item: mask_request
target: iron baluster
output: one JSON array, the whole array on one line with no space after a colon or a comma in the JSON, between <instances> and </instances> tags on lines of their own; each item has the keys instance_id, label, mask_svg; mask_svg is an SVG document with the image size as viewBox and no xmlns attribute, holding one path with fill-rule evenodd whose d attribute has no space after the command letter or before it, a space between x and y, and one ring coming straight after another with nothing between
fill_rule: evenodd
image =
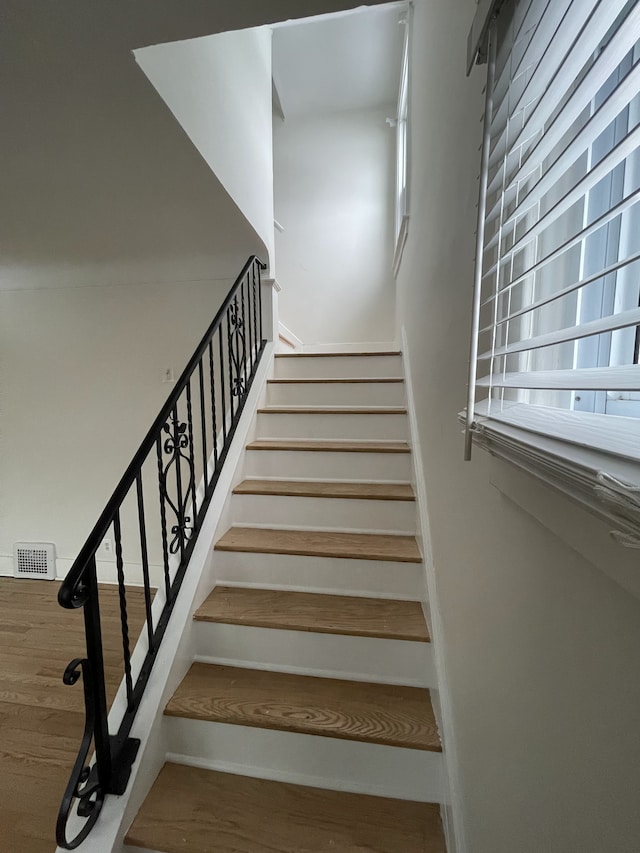
<instances>
[{"instance_id":1,"label":"iron baluster","mask_svg":"<svg viewBox=\"0 0 640 853\"><path fill-rule=\"evenodd\" d=\"M227 435L226 413L225 390L224 367L223 349L222 330L222 323L218 330L219 344L220 366L221 403L221 408L223 427L223 446L226 445Z\"/></svg>"},{"instance_id":2,"label":"iron baluster","mask_svg":"<svg viewBox=\"0 0 640 853\"><path fill-rule=\"evenodd\" d=\"M252 321L251 296L251 285L250 278L252 271L247 273L246 281L247 287L247 304L248 326L249 355L250 367L250 373L252 372L254 363L254 353L253 342Z\"/></svg>"},{"instance_id":3,"label":"iron baluster","mask_svg":"<svg viewBox=\"0 0 640 853\"><path fill-rule=\"evenodd\" d=\"M143 489L142 475L140 471L136 474L136 490L141 550L141 555L144 589L148 641L150 650L153 649L153 618L152 613L151 590L149 571L147 538L144 508Z\"/></svg>"},{"instance_id":4,"label":"iron baluster","mask_svg":"<svg viewBox=\"0 0 640 853\"><path fill-rule=\"evenodd\" d=\"M204 371L202 357L198 364L199 391L200 399L201 429L202 437L202 452L203 474L205 497L205 501L208 490L208 470L207 433L205 403L204 378Z\"/></svg>"},{"instance_id":5,"label":"iron baluster","mask_svg":"<svg viewBox=\"0 0 640 853\"><path fill-rule=\"evenodd\" d=\"M241 359L243 378L242 392L247 386L247 362L246 339L245 298L243 282L240 287L241 303L241 319L239 327L238 346L242 344L242 352Z\"/></svg>"},{"instance_id":6,"label":"iron baluster","mask_svg":"<svg viewBox=\"0 0 640 853\"><path fill-rule=\"evenodd\" d=\"M261 271L262 267L260 264L258 267L258 294L259 310L258 314L259 324L259 346L261 351L263 344L263 324L262 301L262 290Z\"/></svg>"},{"instance_id":7,"label":"iron baluster","mask_svg":"<svg viewBox=\"0 0 640 853\"><path fill-rule=\"evenodd\" d=\"M210 381L210 393L211 401L212 423L213 442L214 464L214 471L217 470L218 462L218 436L215 391L215 378L213 356L213 346L211 340L208 347L209 355Z\"/></svg>"},{"instance_id":8,"label":"iron baluster","mask_svg":"<svg viewBox=\"0 0 640 853\"><path fill-rule=\"evenodd\" d=\"M231 314L233 303L232 301L227 313L227 354L228 360L229 382L230 414L230 421L233 422L234 414L234 381L233 366L234 362L233 343Z\"/></svg>"},{"instance_id":9,"label":"iron baluster","mask_svg":"<svg viewBox=\"0 0 640 853\"><path fill-rule=\"evenodd\" d=\"M257 361L258 355L258 334L257 311L256 273L256 265L255 262L252 266L252 284L253 306L253 321L254 336L255 356Z\"/></svg>"},{"instance_id":10,"label":"iron baluster","mask_svg":"<svg viewBox=\"0 0 640 853\"><path fill-rule=\"evenodd\" d=\"M198 517L196 494L195 467L195 455L193 433L193 419L191 389L191 378L189 378L186 387L188 439L189 443L188 447L189 451L190 485L185 494L185 505L186 507L188 493L191 492L192 506L192 517L195 521Z\"/></svg>"},{"instance_id":11,"label":"iron baluster","mask_svg":"<svg viewBox=\"0 0 640 853\"><path fill-rule=\"evenodd\" d=\"M176 517L176 524L171 527L173 538L169 546L169 553L174 554L180 552L181 561L184 561L185 547L193 531L192 517L186 515L188 502L193 480L195 475L191 457L185 455L183 451L190 448L190 441L187 432L187 423L179 421L177 403L176 401L169 419L163 426L163 430L167 436L162 446L164 453L170 457L168 462L163 467L161 479L161 490L166 501ZM173 501L169 488L169 471L174 468L176 493ZM182 469L183 462L187 464L189 477L183 490Z\"/></svg>"},{"instance_id":12,"label":"iron baluster","mask_svg":"<svg viewBox=\"0 0 640 853\"><path fill-rule=\"evenodd\" d=\"M131 669L131 658L129 634L126 592L125 585L120 514L117 509L114 519L114 532L119 599L123 654L124 667L128 707L131 707L133 688Z\"/></svg>"},{"instance_id":13,"label":"iron baluster","mask_svg":"<svg viewBox=\"0 0 640 853\"><path fill-rule=\"evenodd\" d=\"M140 743L130 735L158 650L164 636L204 517L243 411L264 346L260 333L259 347L256 302L256 266L259 289L260 262L252 256L243 269L129 465L60 588L57 596L62 607L83 610L86 641L86 658L76 657L65 670L64 683L73 685L82 677L85 702L85 727L80 749L60 807L56 828L56 840L62 849L75 849L87 838L99 815L107 794L124 794ZM124 674L127 702L115 734L109 732L95 553L112 527L114 532ZM134 682L132 669L121 509L134 490L144 591L148 646ZM162 547L162 567L166 597L154 621L149 559L151 530L146 523L142 467L153 457L155 447L161 529L155 534ZM205 490L198 508L196 504L194 421L191 381L197 367L199 381ZM207 452L204 376L204 353L209 352L211 414L213 435L212 459ZM66 838L75 802L77 815L85 822L71 839ZM219 370L222 437L218 440L218 401L215 370ZM183 392L186 396L186 423L179 420L179 406ZM229 369L229 414L226 407L225 371ZM174 538L169 542L167 506L175 517L170 530ZM223 332L226 320L227 364L225 369ZM219 366L215 362L214 335L218 335ZM176 565L170 565L170 554L176 556ZM191 516L186 516L190 499L192 503ZM211 479L208 474L210 464L214 464ZM255 359L253 353L253 336L256 340ZM247 367L247 339L250 351Z\"/></svg>"},{"instance_id":14,"label":"iron baluster","mask_svg":"<svg viewBox=\"0 0 640 853\"><path fill-rule=\"evenodd\" d=\"M163 564L166 600L169 601L171 587L169 569L169 559L167 525L164 482L164 474L162 450L162 440L159 435L156 442L158 473L159 499L160 505Z\"/></svg>"}]
</instances>

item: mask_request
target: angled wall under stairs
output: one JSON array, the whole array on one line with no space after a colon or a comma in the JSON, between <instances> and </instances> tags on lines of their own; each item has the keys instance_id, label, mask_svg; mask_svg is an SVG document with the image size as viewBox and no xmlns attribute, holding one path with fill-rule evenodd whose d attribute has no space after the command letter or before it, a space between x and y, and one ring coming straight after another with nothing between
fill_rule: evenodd
<instances>
[{"instance_id":1,"label":"angled wall under stairs","mask_svg":"<svg viewBox=\"0 0 640 853\"><path fill-rule=\"evenodd\" d=\"M243 460L244 478L234 487L229 506L230 525L214 541L215 588L194 614L195 660L163 712L168 759L126 836L125 849L158 853L264 853L332 850L377 853L445 853L440 807L447 799L442 749L429 689L437 687L429 633L423 614L423 566L416 536L416 514L401 354L303 354L279 354Z\"/></svg>"}]
</instances>

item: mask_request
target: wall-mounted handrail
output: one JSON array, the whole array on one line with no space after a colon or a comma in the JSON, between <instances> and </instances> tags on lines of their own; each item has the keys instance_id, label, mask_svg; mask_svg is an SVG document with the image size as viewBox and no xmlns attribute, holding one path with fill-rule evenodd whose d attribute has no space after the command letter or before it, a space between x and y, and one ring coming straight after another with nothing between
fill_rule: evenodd
<instances>
[{"instance_id":1,"label":"wall-mounted handrail","mask_svg":"<svg viewBox=\"0 0 640 853\"><path fill-rule=\"evenodd\" d=\"M60 588L58 598L61 607L84 610L86 657L74 659L65 670L64 683L72 685L83 677L85 701L85 728L81 746L60 808L56 830L57 844L64 849L75 849L90 835L107 794L124 794L140 742L129 735L205 515L226 458L266 343L263 334L261 272L267 267L255 256L249 258L123 475ZM116 733L109 732L96 557L106 537L113 535L122 640L122 659L126 708ZM138 672L133 672L127 601L127 580L131 580L132 564L144 589L147 651ZM164 603L155 624L153 619L151 571L155 561L161 568ZM73 838L66 838L70 821L73 825Z\"/></svg>"}]
</instances>

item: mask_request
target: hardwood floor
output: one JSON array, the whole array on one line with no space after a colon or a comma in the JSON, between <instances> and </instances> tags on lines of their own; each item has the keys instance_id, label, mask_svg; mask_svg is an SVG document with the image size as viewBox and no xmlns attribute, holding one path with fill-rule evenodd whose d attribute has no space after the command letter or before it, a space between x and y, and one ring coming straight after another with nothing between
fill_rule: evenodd
<instances>
[{"instance_id":1,"label":"hardwood floor","mask_svg":"<svg viewBox=\"0 0 640 853\"><path fill-rule=\"evenodd\" d=\"M420 602L366 598L358 596L342 596L279 590L225 587L221 586L215 588L193 617L199 621L343 635L424 642L430 640Z\"/></svg>"},{"instance_id":2,"label":"hardwood floor","mask_svg":"<svg viewBox=\"0 0 640 853\"><path fill-rule=\"evenodd\" d=\"M446 853L438 806L306 787L209 771L166 763L126 838L126 843L133 847L154 848L173 853L281 853L319 853L324 850L339 853Z\"/></svg>"},{"instance_id":3,"label":"hardwood floor","mask_svg":"<svg viewBox=\"0 0 640 853\"><path fill-rule=\"evenodd\" d=\"M389 483L347 482L291 481L268 479L249 479L240 483L234 488L233 493L238 494L267 495L374 500L412 501L416 500L411 484Z\"/></svg>"},{"instance_id":4,"label":"hardwood floor","mask_svg":"<svg viewBox=\"0 0 640 853\"><path fill-rule=\"evenodd\" d=\"M83 686L67 687L62 682L62 673L71 659L85 654L82 613L63 610L57 603L58 582L0 578L0 850L7 853L51 853L55 848L55 822L60 801L81 740L84 723ZM117 595L115 587L102 587L101 592L102 622L108 697L111 702L122 676L121 667L122 646ZM144 620L144 600L141 589L131 589L127 595L131 637L137 637Z\"/></svg>"},{"instance_id":5,"label":"hardwood floor","mask_svg":"<svg viewBox=\"0 0 640 853\"><path fill-rule=\"evenodd\" d=\"M168 704L165 713L170 716L240 725L438 752L441 746L428 689L296 675L289 673L214 665L195 662Z\"/></svg>"},{"instance_id":6,"label":"hardwood floor","mask_svg":"<svg viewBox=\"0 0 640 853\"><path fill-rule=\"evenodd\" d=\"M359 559L418 563L422 560L415 537L400 535L345 533L338 531L322 531L237 527L233 526L215 544L215 550L278 554Z\"/></svg>"}]
</instances>

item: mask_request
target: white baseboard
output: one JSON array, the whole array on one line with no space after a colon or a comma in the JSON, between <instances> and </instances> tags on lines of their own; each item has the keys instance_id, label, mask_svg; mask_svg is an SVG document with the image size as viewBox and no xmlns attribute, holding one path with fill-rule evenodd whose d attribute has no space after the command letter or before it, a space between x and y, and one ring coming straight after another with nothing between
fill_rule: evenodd
<instances>
[{"instance_id":1,"label":"white baseboard","mask_svg":"<svg viewBox=\"0 0 640 853\"><path fill-rule=\"evenodd\" d=\"M359 352L383 352L396 351L398 348L396 343L392 341L378 342L327 343L327 344L318 343L314 344L306 344L302 347L304 352L316 352L320 353L327 352L338 352L342 353Z\"/></svg>"},{"instance_id":2,"label":"white baseboard","mask_svg":"<svg viewBox=\"0 0 640 853\"><path fill-rule=\"evenodd\" d=\"M417 536L423 556L425 593L423 604L433 646L438 689L436 694L432 693L434 711L443 743L445 781L448 791L448 798L441 808L448 853L468 853L468 848L463 820L455 731L452 725L452 713L444 653L444 640L431 544L427 495L418 429L407 333L404 325L401 330L401 337L404 366L410 440L414 469L414 486L416 497L417 519Z\"/></svg>"}]
</instances>

